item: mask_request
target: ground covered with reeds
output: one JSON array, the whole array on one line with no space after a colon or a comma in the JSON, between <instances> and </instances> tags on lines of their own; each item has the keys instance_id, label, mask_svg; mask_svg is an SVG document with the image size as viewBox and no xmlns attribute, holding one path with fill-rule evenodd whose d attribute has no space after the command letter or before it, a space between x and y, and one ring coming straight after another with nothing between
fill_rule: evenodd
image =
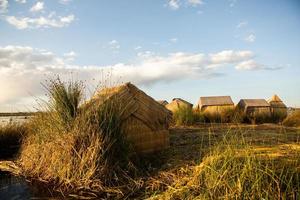
<instances>
[{"instance_id":1,"label":"ground covered with reeds","mask_svg":"<svg viewBox=\"0 0 300 200\"><path fill-rule=\"evenodd\" d=\"M148 194L147 198L154 199L263 199L299 199L300 185L300 131L296 129L288 129L275 125L225 125L215 124L211 126L191 127L187 128L181 127L177 127L172 130L171 137L171 147L165 154L166 159L165 169L160 171L148 181L147 188Z\"/></svg>"},{"instance_id":2,"label":"ground covered with reeds","mask_svg":"<svg viewBox=\"0 0 300 200\"><path fill-rule=\"evenodd\" d=\"M30 144L24 143L23 155L21 155L21 163L27 178L33 177L54 193L62 197L114 198L141 199L250 199L299 199L300 183L300 130L295 128L287 128L277 125L268 124L258 125L247 125L203 124L198 126L182 127L172 127L170 133L170 148L159 153L140 158L140 162L131 171L125 166L122 171L118 169L106 168L102 160L94 158L102 151L95 147L101 147L100 139L93 135L89 138L74 137L66 134L62 137L54 134L50 139L36 138L36 142ZM80 144L72 146L77 141L73 139L81 140ZM113 181L107 184L102 180ZM34 139L29 137L26 141ZM99 170L97 165L102 166Z\"/></svg>"},{"instance_id":3,"label":"ground covered with reeds","mask_svg":"<svg viewBox=\"0 0 300 200\"><path fill-rule=\"evenodd\" d=\"M121 129L120 114L124 111L117 99L112 99L106 102L104 98L87 102L84 97L84 85L80 82L62 82L59 78L48 82L45 86L49 99L44 105L43 110L39 111L23 125L11 124L0 128L0 150L18 146L14 163L8 162L2 162L3 166L8 169L12 166L19 174L32 182L38 182L60 198L133 199L297 199L300 192L300 129L271 124L252 125L239 123L239 115L232 115L230 111L220 118L220 122L235 121L231 123L206 123L207 116L195 115L192 110L181 110L175 114L175 126L170 129L170 148L160 152L146 155L138 155L127 140ZM294 116L289 124L294 124Z\"/></svg>"}]
</instances>

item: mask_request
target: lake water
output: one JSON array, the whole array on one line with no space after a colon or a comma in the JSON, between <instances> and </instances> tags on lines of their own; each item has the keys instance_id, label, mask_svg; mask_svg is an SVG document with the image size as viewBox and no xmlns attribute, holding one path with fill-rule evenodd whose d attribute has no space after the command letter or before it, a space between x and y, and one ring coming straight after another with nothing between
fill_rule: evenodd
<instances>
[{"instance_id":1,"label":"lake water","mask_svg":"<svg viewBox=\"0 0 300 200\"><path fill-rule=\"evenodd\" d=\"M56 197L53 197L54 192L52 192L44 186L37 186L37 184L32 184L24 179L23 177L17 177L5 172L0 172L0 200L18 200L41 199L60 199L62 198L58 196L56 192ZM0 125L5 125L9 123L22 123L26 121L29 117L21 116L14 116L12 117L0 117Z\"/></svg>"},{"instance_id":2,"label":"lake water","mask_svg":"<svg viewBox=\"0 0 300 200\"><path fill-rule=\"evenodd\" d=\"M30 118L31 117L25 116L13 116L11 117L0 117L0 125L4 125L10 123L22 123L26 121L26 120Z\"/></svg>"},{"instance_id":3,"label":"lake water","mask_svg":"<svg viewBox=\"0 0 300 200\"><path fill-rule=\"evenodd\" d=\"M51 191L44 187L34 185L25 180L24 178L20 177L13 176L7 173L1 172L0 170L0 199L7 200L19 200L40 199L60 199L63 197L59 197L56 193L56 198Z\"/></svg>"}]
</instances>

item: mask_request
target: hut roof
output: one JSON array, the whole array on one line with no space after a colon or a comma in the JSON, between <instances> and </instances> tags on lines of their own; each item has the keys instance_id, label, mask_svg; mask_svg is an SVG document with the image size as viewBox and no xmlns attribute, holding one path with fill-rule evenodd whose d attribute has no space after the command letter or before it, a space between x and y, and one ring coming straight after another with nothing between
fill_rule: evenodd
<instances>
[{"instance_id":1,"label":"hut roof","mask_svg":"<svg viewBox=\"0 0 300 200\"><path fill-rule=\"evenodd\" d=\"M99 103L100 105L111 100L115 98L120 105L119 105L122 109L122 117L121 115L123 121L132 115L143 122L146 125L153 131L162 129L166 127L169 123L172 117L172 113L167 109L145 93L139 89L134 85L130 83L126 83L122 85L115 87L103 89L97 92L88 104L95 102Z\"/></svg>"},{"instance_id":2,"label":"hut roof","mask_svg":"<svg viewBox=\"0 0 300 200\"><path fill-rule=\"evenodd\" d=\"M272 107L282 108L286 108L286 106L279 97L275 94L276 95L273 95L271 99L268 101Z\"/></svg>"},{"instance_id":3,"label":"hut roof","mask_svg":"<svg viewBox=\"0 0 300 200\"><path fill-rule=\"evenodd\" d=\"M230 96L211 96L207 97L200 97L198 104L200 107L207 106L212 106L229 105L234 105L234 104Z\"/></svg>"},{"instance_id":4,"label":"hut roof","mask_svg":"<svg viewBox=\"0 0 300 200\"><path fill-rule=\"evenodd\" d=\"M168 101L164 100L158 100L156 101L162 105L164 105L164 106L168 104Z\"/></svg>"},{"instance_id":5,"label":"hut roof","mask_svg":"<svg viewBox=\"0 0 300 200\"><path fill-rule=\"evenodd\" d=\"M193 106L193 104L187 101L180 98L173 98L174 99L171 101L175 102L181 102L190 106Z\"/></svg>"},{"instance_id":6,"label":"hut roof","mask_svg":"<svg viewBox=\"0 0 300 200\"><path fill-rule=\"evenodd\" d=\"M268 107L271 105L264 99L241 99L240 102L243 102L246 108L247 107Z\"/></svg>"},{"instance_id":7,"label":"hut roof","mask_svg":"<svg viewBox=\"0 0 300 200\"><path fill-rule=\"evenodd\" d=\"M270 98L269 103L272 102L282 102L282 101L279 97L279 96L275 94L276 95L273 95L271 99Z\"/></svg>"}]
</instances>

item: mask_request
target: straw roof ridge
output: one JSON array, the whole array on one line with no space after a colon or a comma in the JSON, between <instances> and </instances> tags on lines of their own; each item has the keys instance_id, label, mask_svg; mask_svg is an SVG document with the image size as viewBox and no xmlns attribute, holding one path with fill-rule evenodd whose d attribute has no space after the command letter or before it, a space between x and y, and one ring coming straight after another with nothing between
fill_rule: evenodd
<instances>
[{"instance_id":1,"label":"straw roof ridge","mask_svg":"<svg viewBox=\"0 0 300 200\"><path fill-rule=\"evenodd\" d=\"M191 106L193 106L193 104L181 98L173 98L172 101L179 102L177 101L181 102L180 101Z\"/></svg>"},{"instance_id":2,"label":"straw roof ridge","mask_svg":"<svg viewBox=\"0 0 300 200\"><path fill-rule=\"evenodd\" d=\"M273 95L271 99L268 101L271 106L275 108L287 108L287 107L279 97L279 96L275 94L276 95Z\"/></svg>"},{"instance_id":3,"label":"straw roof ridge","mask_svg":"<svg viewBox=\"0 0 300 200\"><path fill-rule=\"evenodd\" d=\"M144 122L151 130L159 130L163 128L167 124L171 121L172 113L162 105L132 84L129 82L119 86L110 88L106 88L99 91L92 99L93 102L97 102L100 105L114 98L116 98L121 105L122 109L122 120L125 121L128 117L133 116Z\"/></svg>"},{"instance_id":4,"label":"straw roof ridge","mask_svg":"<svg viewBox=\"0 0 300 200\"><path fill-rule=\"evenodd\" d=\"M246 107L270 107L270 104L264 99L242 99L239 101L244 103Z\"/></svg>"},{"instance_id":5,"label":"straw roof ridge","mask_svg":"<svg viewBox=\"0 0 300 200\"><path fill-rule=\"evenodd\" d=\"M230 96L207 96L205 97L200 97L198 104L202 107L203 106L211 106L228 105L234 105L234 103L231 98Z\"/></svg>"},{"instance_id":6,"label":"straw roof ridge","mask_svg":"<svg viewBox=\"0 0 300 200\"><path fill-rule=\"evenodd\" d=\"M272 102L282 102L282 101L279 96L275 94L276 95L273 95L271 99L270 98L269 103Z\"/></svg>"},{"instance_id":7,"label":"straw roof ridge","mask_svg":"<svg viewBox=\"0 0 300 200\"><path fill-rule=\"evenodd\" d=\"M168 101L164 100L158 100L156 101L162 105L164 105L164 106L168 104Z\"/></svg>"}]
</instances>

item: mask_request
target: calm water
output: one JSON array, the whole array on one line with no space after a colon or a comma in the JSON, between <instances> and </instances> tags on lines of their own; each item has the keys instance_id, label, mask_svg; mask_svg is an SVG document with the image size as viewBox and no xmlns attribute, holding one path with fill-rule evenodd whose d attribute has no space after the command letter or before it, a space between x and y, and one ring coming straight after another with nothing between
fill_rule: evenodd
<instances>
[{"instance_id":1,"label":"calm water","mask_svg":"<svg viewBox=\"0 0 300 200\"><path fill-rule=\"evenodd\" d=\"M10 175L6 173L1 173L0 171L0 199L12 199L16 200L21 199L30 199L32 196L29 188L25 180L22 178L15 177Z\"/></svg>"},{"instance_id":2,"label":"calm water","mask_svg":"<svg viewBox=\"0 0 300 200\"><path fill-rule=\"evenodd\" d=\"M52 192L44 186L39 186L36 184L32 184L24 179L23 177L19 177L13 176L8 173L5 173L0 171L0 200L17 200L40 199L63 199L56 194L56 197L53 197L54 192ZM29 117L19 116L15 116L13 117L0 117L0 125L4 125L10 123L22 123L26 121Z\"/></svg>"},{"instance_id":3,"label":"calm water","mask_svg":"<svg viewBox=\"0 0 300 200\"><path fill-rule=\"evenodd\" d=\"M18 123L22 123L26 121L26 120L30 118L27 116L28 117L24 116L14 116L12 117L0 117L0 125L4 125L12 122L14 123L14 122Z\"/></svg>"},{"instance_id":4,"label":"calm water","mask_svg":"<svg viewBox=\"0 0 300 200\"><path fill-rule=\"evenodd\" d=\"M0 172L0 199L3 200L18 200L39 199L63 199L56 194L56 198L54 194L49 190L45 188L40 186L34 185L26 181L24 178L20 177L13 176L7 173Z\"/></svg>"}]
</instances>

